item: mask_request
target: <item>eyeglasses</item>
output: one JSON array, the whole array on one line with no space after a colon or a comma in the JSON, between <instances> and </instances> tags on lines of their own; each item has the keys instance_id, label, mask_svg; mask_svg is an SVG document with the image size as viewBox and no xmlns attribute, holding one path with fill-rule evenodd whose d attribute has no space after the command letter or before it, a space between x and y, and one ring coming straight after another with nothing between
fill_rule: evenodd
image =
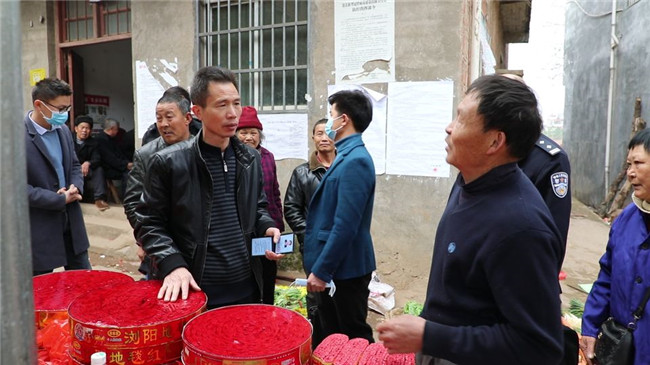
<instances>
[{"instance_id":1,"label":"eyeglasses","mask_svg":"<svg viewBox=\"0 0 650 365\"><path fill-rule=\"evenodd\" d=\"M62 113L69 112L71 109L72 105L71 105L60 107L55 106L45 101L41 100L44 104L48 105L58 110L58 112ZM51 108L50 111L52 111Z\"/></svg>"}]
</instances>

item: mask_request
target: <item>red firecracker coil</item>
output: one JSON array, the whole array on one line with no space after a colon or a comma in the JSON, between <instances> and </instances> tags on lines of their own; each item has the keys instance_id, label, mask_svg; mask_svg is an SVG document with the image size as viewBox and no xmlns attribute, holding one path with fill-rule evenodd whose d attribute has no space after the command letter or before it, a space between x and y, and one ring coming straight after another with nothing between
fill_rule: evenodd
<instances>
[{"instance_id":1,"label":"red firecracker coil","mask_svg":"<svg viewBox=\"0 0 650 365\"><path fill-rule=\"evenodd\" d=\"M118 363L122 365L161 364L171 362L179 358L182 347L182 329L187 322L205 309L207 298L204 293L191 291L187 300L178 299L172 303L157 299L157 294L161 286L161 281L138 281L98 290L80 297L73 301L69 308L70 327L72 338L72 346L70 353L75 359L88 364L92 353L101 351L106 352L108 363Z\"/></svg>"},{"instance_id":2,"label":"red firecracker coil","mask_svg":"<svg viewBox=\"0 0 650 365\"><path fill-rule=\"evenodd\" d=\"M332 334L325 338L316 348L313 353L312 358L312 365L332 365L336 357L343 347L349 340L348 336L343 334Z\"/></svg>"},{"instance_id":3,"label":"red firecracker coil","mask_svg":"<svg viewBox=\"0 0 650 365\"><path fill-rule=\"evenodd\" d=\"M183 332L184 347L181 359L185 365L308 365L311 354L311 325L305 318L295 311L269 305L254 304L229 306L205 312L188 322Z\"/></svg>"},{"instance_id":4,"label":"red firecracker coil","mask_svg":"<svg viewBox=\"0 0 650 365\"><path fill-rule=\"evenodd\" d=\"M71 302L78 297L90 291L93 291L105 286L114 285L121 283L133 282L133 279L127 275L119 272L95 270L73 270L46 274L33 277L33 287L35 316L37 328L42 328L52 319L67 319L67 310Z\"/></svg>"},{"instance_id":5,"label":"red firecracker coil","mask_svg":"<svg viewBox=\"0 0 650 365\"><path fill-rule=\"evenodd\" d=\"M368 345L362 354L358 362L358 365L375 365L384 364L385 360L388 356L387 351L383 344L379 343L375 343Z\"/></svg>"},{"instance_id":6,"label":"red firecracker coil","mask_svg":"<svg viewBox=\"0 0 650 365\"><path fill-rule=\"evenodd\" d=\"M357 365L359 359L361 355L368 346L369 344L368 340L361 338L355 338L350 340L342 347L340 352L336 356L333 363L335 365Z\"/></svg>"}]
</instances>

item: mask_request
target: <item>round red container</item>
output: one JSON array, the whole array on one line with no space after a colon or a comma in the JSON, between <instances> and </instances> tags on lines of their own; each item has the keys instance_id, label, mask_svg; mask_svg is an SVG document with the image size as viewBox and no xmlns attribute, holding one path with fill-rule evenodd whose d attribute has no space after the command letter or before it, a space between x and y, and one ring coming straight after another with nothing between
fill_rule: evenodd
<instances>
[{"instance_id":1,"label":"round red container","mask_svg":"<svg viewBox=\"0 0 650 365\"><path fill-rule=\"evenodd\" d=\"M295 311L269 305L255 304L257 305L241 305L224 307L206 312L189 321L182 332L184 345L182 360L185 365L298 365L308 364L311 354L311 325L305 318Z\"/></svg>"},{"instance_id":2,"label":"round red container","mask_svg":"<svg viewBox=\"0 0 650 365\"><path fill-rule=\"evenodd\" d=\"M41 275L33 277L33 286L35 317L37 328L42 328L46 325L48 321L55 318L60 319L67 319L67 311L68 307L72 301L81 295L105 286L110 286L122 283L133 282L133 279L127 275L119 272L95 270L72 270Z\"/></svg>"},{"instance_id":3,"label":"round red container","mask_svg":"<svg viewBox=\"0 0 650 365\"><path fill-rule=\"evenodd\" d=\"M183 345L181 336L184 324L205 309L207 298L203 292L191 292L187 300L180 299L174 302L167 302L157 299L157 294L161 286L161 281L138 281L110 288L101 289L80 297L73 301L68 309L72 338L72 346L70 354L78 361L89 363L92 353L100 351L106 352L109 363L118 363L122 365L161 364L171 362L179 358Z\"/></svg>"}]
</instances>

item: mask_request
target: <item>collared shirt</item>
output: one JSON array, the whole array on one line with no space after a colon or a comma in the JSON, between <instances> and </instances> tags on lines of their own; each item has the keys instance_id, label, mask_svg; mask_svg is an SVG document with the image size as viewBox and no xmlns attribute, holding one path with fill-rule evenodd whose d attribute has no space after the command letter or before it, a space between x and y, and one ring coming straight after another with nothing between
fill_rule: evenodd
<instances>
[{"instance_id":1,"label":"collared shirt","mask_svg":"<svg viewBox=\"0 0 650 365\"><path fill-rule=\"evenodd\" d=\"M59 188L66 187L65 175L63 167L63 160L61 145L58 134L57 129L62 127L53 125L50 131L34 121L30 113L29 117L36 131L41 137L49 154L49 156L54 165L55 170L59 181Z\"/></svg>"}]
</instances>

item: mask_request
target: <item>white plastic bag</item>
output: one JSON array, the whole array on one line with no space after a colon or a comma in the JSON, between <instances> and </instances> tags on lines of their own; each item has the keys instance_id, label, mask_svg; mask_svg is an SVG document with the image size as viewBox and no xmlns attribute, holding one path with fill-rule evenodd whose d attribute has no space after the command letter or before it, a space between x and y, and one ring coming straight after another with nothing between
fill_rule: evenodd
<instances>
[{"instance_id":1,"label":"white plastic bag","mask_svg":"<svg viewBox=\"0 0 650 365\"><path fill-rule=\"evenodd\" d=\"M370 292L368 300L368 308L383 315L395 307L395 293L394 289L391 285L381 282L376 272L373 272L368 288Z\"/></svg>"}]
</instances>

